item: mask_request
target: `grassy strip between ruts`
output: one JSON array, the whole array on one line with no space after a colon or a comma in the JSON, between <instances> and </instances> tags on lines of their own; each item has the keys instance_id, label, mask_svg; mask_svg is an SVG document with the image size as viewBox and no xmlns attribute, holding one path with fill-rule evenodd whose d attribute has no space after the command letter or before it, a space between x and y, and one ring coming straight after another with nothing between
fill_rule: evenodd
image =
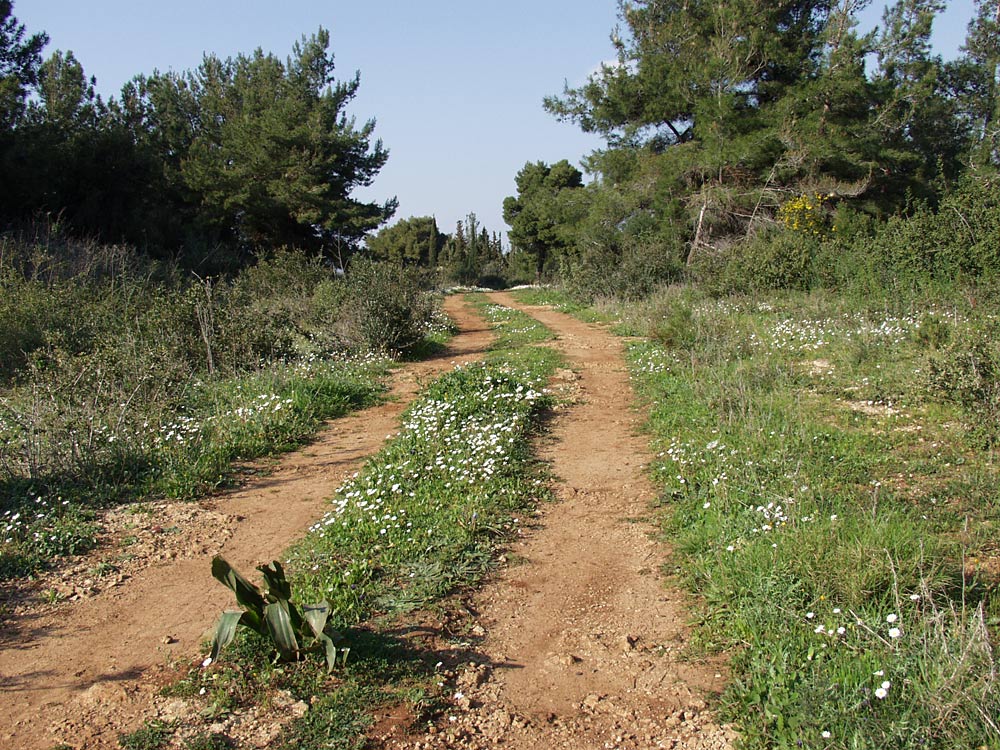
<instances>
[{"instance_id":1,"label":"grassy strip between ruts","mask_svg":"<svg viewBox=\"0 0 1000 750\"><path fill-rule=\"evenodd\" d=\"M957 427L962 417L927 386L928 374L958 360L936 344L952 340L954 352L991 323L930 306L903 314L834 298L791 296L765 300L708 301L688 290L663 303L647 321L655 340L632 344L629 357L633 378L650 411L649 425L659 457L653 473L663 487L664 527L685 580L703 601L700 643L733 652L734 680L724 698L726 715L742 729L744 747L871 748L999 748L1000 697L993 652L998 623L996 526L1000 493L995 453L976 449L978 437Z\"/></svg>"},{"instance_id":2,"label":"grassy strip between ruts","mask_svg":"<svg viewBox=\"0 0 1000 750\"><path fill-rule=\"evenodd\" d=\"M436 702L436 654L416 652L403 640L387 634L391 619L478 580L493 564L502 541L518 533L520 517L547 494L543 475L532 457L530 442L541 410L550 399L542 391L559 358L551 349L528 345L552 335L524 315L489 306L499 340L485 362L457 368L430 384L404 414L402 428L364 468L335 492L330 511L288 555L293 598L304 603L325 599L332 605L334 625L346 633L343 645L351 649L347 662L328 678L320 658L276 666L271 646L257 635L243 633L214 665L192 671L170 691L205 703L202 714L223 722L238 722L238 708L273 703L275 695L288 695L311 704L306 714L290 722L272 746L294 748L361 747L372 710L387 703L407 701L418 715Z\"/></svg>"}]
</instances>

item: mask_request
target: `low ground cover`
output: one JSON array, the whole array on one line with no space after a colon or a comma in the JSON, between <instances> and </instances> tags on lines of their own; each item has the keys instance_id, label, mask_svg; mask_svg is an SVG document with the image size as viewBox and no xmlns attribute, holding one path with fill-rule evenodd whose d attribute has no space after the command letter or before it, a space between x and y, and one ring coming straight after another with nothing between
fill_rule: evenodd
<instances>
[{"instance_id":1,"label":"low ground cover","mask_svg":"<svg viewBox=\"0 0 1000 750\"><path fill-rule=\"evenodd\" d=\"M0 488L3 511L0 521L0 577L26 576L60 556L77 554L95 546L99 529L96 512L109 504L148 497L193 498L225 483L231 475L233 460L249 460L294 447L324 421L373 402L381 390L380 379L386 368L386 361L314 358L270 367L242 377L192 383L185 390L186 399L169 410L162 404L120 404L114 409L87 409L87 405L55 401L31 404L28 394L9 392L0 405L0 437L4 444L4 463ZM66 395L72 401L92 398L92 391ZM37 407L35 412L22 411L26 405ZM51 406L58 414L41 414Z\"/></svg>"},{"instance_id":2,"label":"low ground cover","mask_svg":"<svg viewBox=\"0 0 1000 750\"><path fill-rule=\"evenodd\" d=\"M635 383L649 409L649 427L658 456L652 472L662 486L663 525L685 581L703 602L699 637L704 648L730 650L736 675L724 698L726 714L740 727L746 747L834 747L907 748L1000 747L1000 701L993 650L1000 620L996 526L1000 518L1000 478L990 430L980 418L995 392L988 376L996 354L982 339L995 324L993 314L956 303L908 306L852 301L821 295L782 295L767 299L708 299L690 290L674 290L645 313L646 339L630 344L629 359Z\"/></svg>"}]
</instances>

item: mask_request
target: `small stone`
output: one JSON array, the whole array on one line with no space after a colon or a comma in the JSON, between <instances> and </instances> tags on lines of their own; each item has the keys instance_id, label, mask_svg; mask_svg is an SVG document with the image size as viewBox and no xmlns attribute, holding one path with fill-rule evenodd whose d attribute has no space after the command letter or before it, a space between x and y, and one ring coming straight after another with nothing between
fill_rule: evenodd
<instances>
[{"instance_id":1,"label":"small stone","mask_svg":"<svg viewBox=\"0 0 1000 750\"><path fill-rule=\"evenodd\" d=\"M486 635L486 630L479 623L473 625L471 629L471 633L475 636L482 637Z\"/></svg>"},{"instance_id":2,"label":"small stone","mask_svg":"<svg viewBox=\"0 0 1000 750\"><path fill-rule=\"evenodd\" d=\"M593 693L586 696L583 701L583 706L589 709L594 709L599 703L601 699L598 695Z\"/></svg>"},{"instance_id":3,"label":"small stone","mask_svg":"<svg viewBox=\"0 0 1000 750\"><path fill-rule=\"evenodd\" d=\"M175 643L176 639L170 635L166 635L161 639L163 644L167 645Z\"/></svg>"}]
</instances>

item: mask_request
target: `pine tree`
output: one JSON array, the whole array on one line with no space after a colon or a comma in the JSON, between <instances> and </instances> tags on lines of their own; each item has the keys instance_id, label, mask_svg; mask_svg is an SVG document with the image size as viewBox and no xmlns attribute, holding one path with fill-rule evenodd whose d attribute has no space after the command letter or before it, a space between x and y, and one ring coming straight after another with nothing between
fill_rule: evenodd
<instances>
[{"instance_id":1,"label":"pine tree","mask_svg":"<svg viewBox=\"0 0 1000 750\"><path fill-rule=\"evenodd\" d=\"M360 126L343 112L359 90L359 76L336 81L328 31L322 30L296 44L287 62L261 51L224 60L208 54L196 71L185 75L159 74L138 81L130 98L130 120L141 129L136 138L148 144L165 163L165 172L175 197L186 202L206 237L239 248L285 244L316 248L342 243L352 245L394 214L395 198L380 204L353 199L352 191L370 183L389 157L380 140L374 140L374 119Z\"/></svg>"},{"instance_id":2,"label":"pine tree","mask_svg":"<svg viewBox=\"0 0 1000 750\"><path fill-rule=\"evenodd\" d=\"M550 166L542 162L526 163L515 177L518 195L505 198L503 205L503 218L510 228L509 239L514 247L534 257L536 277L540 278L555 265L559 256L574 243L573 228L582 216L582 203L573 200L583 189L582 174L565 159Z\"/></svg>"},{"instance_id":3,"label":"pine tree","mask_svg":"<svg viewBox=\"0 0 1000 750\"><path fill-rule=\"evenodd\" d=\"M886 8L883 19L884 26L876 44L878 67L875 81L880 94L874 126L887 147L885 168L892 172L885 189L901 196L906 192L929 194L928 188L937 177L954 178L960 169L960 158L966 149L954 101L949 95L941 59L931 54L930 39L934 20L946 5L942 0L899 0Z\"/></svg>"},{"instance_id":4,"label":"pine tree","mask_svg":"<svg viewBox=\"0 0 1000 750\"><path fill-rule=\"evenodd\" d=\"M969 27L963 50L964 56L952 66L953 81L960 106L960 116L968 132L972 146L971 159L973 167L1000 167L1000 0L976 0L975 13Z\"/></svg>"},{"instance_id":5,"label":"pine tree","mask_svg":"<svg viewBox=\"0 0 1000 750\"><path fill-rule=\"evenodd\" d=\"M48 36L40 32L27 37L25 27L13 16L13 2L9 0L0 0L0 133L12 129L24 114L28 93L38 82L42 50L48 42Z\"/></svg>"}]
</instances>

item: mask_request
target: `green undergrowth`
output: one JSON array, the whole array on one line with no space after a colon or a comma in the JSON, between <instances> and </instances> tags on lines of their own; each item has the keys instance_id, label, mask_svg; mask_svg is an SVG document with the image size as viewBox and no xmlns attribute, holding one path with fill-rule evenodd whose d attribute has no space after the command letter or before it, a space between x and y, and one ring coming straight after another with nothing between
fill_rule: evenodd
<instances>
[{"instance_id":1,"label":"green undergrowth","mask_svg":"<svg viewBox=\"0 0 1000 750\"><path fill-rule=\"evenodd\" d=\"M26 237L5 237L0 262L0 582L29 576L58 558L82 553L98 543L101 508L153 498L190 499L231 481L237 464L299 445L326 420L376 401L389 360L367 354L414 356L437 353L448 334L434 296L415 277L389 265L355 261L346 279L318 256L295 250L270 252L232 276L206 278L185 274L124 247L43 241Z\"/></svg>"},{"instance_id":2,"label":"green undergrowth","mask_svg":"<svg viewBox=\"0 0 1000 750\"><path fill-rule=\"evenodd\" d=\"M471 294L466 297L479 312L494 328L496 340L491 349L498 350L510 349L527 344L540 343L554 338L554 334L542 324L526 313L491 302L485 294Z\"/></svg>"},{"instance_id":3,"label":"green undergrowth","mask_svg":"<svg viewBox=\"0 0 1000 750\"><path fill-rule=\"evenodd\" d=\"M313 433L322 422L374 402L381 391L380 381L386 370L385 361L310 359L274 365L242 377L191 383L182 402L153 413L137 405L133 411L124 402L116 413L87 411L85 402L58 414L20 419L13 398L0 406L0 433L5 445L6 476L0 482L0 532L0 580L29 575L60 556L78 554L96 545L99 531L94 510L106 505L152 497L192 499L228 482L235 463L291 449ZM73 396L82 402L94 396L83 388ZM33 403L36 410L48 409L52 402Z\"/></svg>"},{"instance_id":4,"label":"green undergrowth","mask_svg":"<svg viewBox=\"0 0 1000 750\"><path fill-rule=\"evenodd\" d=\"M260 254L253 263L230 275L208 278L184 272L125 247L74 241L44 233L3 236L0 257L0 581L30 575L59 557L81 553L97 544L101 509L138 500L198 497L233 478L233 464L286 450L307 438L324 421L375 401L390 357L436 353L449 333L436 299L420 278L397 267L355 259L346 277L317 254L289 249Z\"/></svg>"},{"instance_id":5,"label":"green undergrowth","mask_svg":"<svg viewBox=\"0 0 1000 750\"><path fill-rule=\"evenodd\" d=\"M978 416L998 391L986 365L999 361L981 334L996 324L993 311L963 309L962 304L868 304L821 295L785 295L767 299L708 300L690 291L677 290L646 318L647 339L629 346L629 360L634 382L649 410L649 426L658 455L652 472L662 487L663 526L685 581L703 602L697 638L703 648L731 652L735 677L724 696L724 716L738 726L746 748L1000 748L1000 697L993 653L999 622L996 531L1000 518L1000 472Z\"/></svg>"},{"instance_id":6,"label":"green undergrowth","mask_svg":"<svg viewBox=\"0 0 1000 750\"><path fill-rule=\"evenodd\" d=\"M399 432L332 496L330 509L285 556L296 602L327 601L331 606L331 626L339 631L350 655L329 677L320 656L289 664L275 664L269 640L244 629L220 659L206 669L194 669L170 691L206 702L204 714L222 718L241 706L274 704L276 692L284 691L311 705L305 715L290 722L275 747L316 748L361 748L372 711L387 703L405 702L416 717L433 710L439 700L439 653L421 651L394 633L409 612L426 607L474 583L494 567L501 548L519 531L524 518L548 493L544 474L532 454L531 441L550 398L543 390L560 359L552 349L530 345L552 334L515 313L492 309L498 339L485 361L455 369L429 384L405 412Z\"/></svg>"}]
</instances>

